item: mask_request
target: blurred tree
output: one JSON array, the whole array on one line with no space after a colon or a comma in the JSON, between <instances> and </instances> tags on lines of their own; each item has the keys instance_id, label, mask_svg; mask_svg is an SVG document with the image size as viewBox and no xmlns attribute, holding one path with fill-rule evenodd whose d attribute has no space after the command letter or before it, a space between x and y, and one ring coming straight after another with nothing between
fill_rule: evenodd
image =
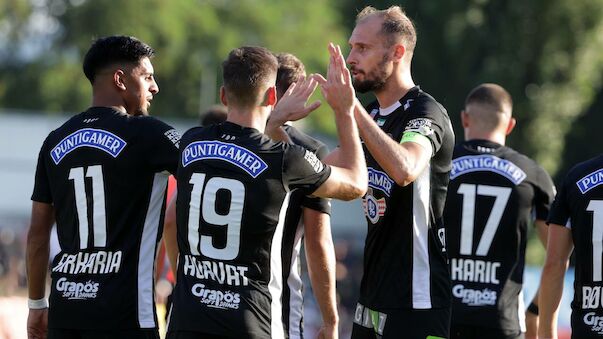
<instances>
[{"instance_id":1,"label":"blurred tree","mask_svg":"<svg viewBox=\"0 0 603 339\"><path fill-rule=\"evenodd\" d=\"M510 92L514 100L514 112L519 124L508 141L510 145L533 157L553 174L559 169L564 146L565 136L572 127L573 122L590 107L597 92L601 91L603 59L603 2L599 0L467 0L433 1L408 0L403 2L373 1L374 6L381 9L400 4L417 25L418 41L413 63L414 80L445 105L454 123L457 139L461 140L463 136L459 120L465 97L472 88L483 82L498 82ZM356 13L364 7L365 3L357 0L340 0L339 4L347 27L353 27Z\"/></svg>"},{"instance_id":2,"label":"blurred tree","mask_svg":"<svg viewBox=\"0 0 603 339\"><path fill-rule=\"evenodd\" d=\"M334 3L317 0L300 1L234 0L185 0L168 2L159 0L133 0L118 2L107 0L6 0L0 3L0 106L50 111L79 111L89 103L89 86L81 71L81 59L93 38L113 34L134 35L151 44L158 52L154 62L161 91L154 102L153 113L160 115L193 116L218 99L217 92L220 82L220 63L231 49L245 44L265 46L275 51L288 51L298 55L306 64L309 72L323 72L328 59L325 47L330 40L344 45L354 25L355 15L365 4L357 0L340 0ZM458 139L462 138L458 117L468 90L482 82L496 82L508 89L515 100L515 114L520 123L508 142L536 159L554 174L560 165L566 135L578 117L590 107L596 94L601 91L601 72L603 65L603 4L600 0L466 0L432 1L407 0L401 3L381 0L373 2L378 9L400 3L417 25L419 38L413 66L416 81L445 105L454 121ZM327 132L333 132L333 120L325 107L311 116L310 123Z\"/></svg>"},{"instance_id":3,"label":"blurred tree","mask_svg":"<svg viewBox=\"0 0 603 339\"><path fill-rule=\"evenodd\" d=\"M263 45L274 51L288 51L303 59L309 72L324 72L328 60L327 45L329 41L346 41L339 20L340 16L329 3L319 0L298 1L222 0L207 1L195 0L170 1L152 0L132 0L117 2L109 0L38 0L30 2L11 0L0 5L0 50L5 50L2 45L3 27L7 27L7 36L11 36L11 45L26 49L34 47L35 57L26 59L21 55L13 54L0 58L0 106L53 111L79 111L89 104L90 88L80 69L83 55L94 38L107 35L120 34L137 36L155 48L157 57L153 61L161 92L153 103L153 113L159 115L194 116L219 99L217 93L220 83L220 63L231 49L244 45ZM44 35L47 46L32 46L32 37L18 33L28 28L34 16L57 24L53 33ZM319 110L311 119L323 129L332 130L333 124L330 114L322 114ZM11 12L19 12L17 17Z\"/></svg>"}]
</instances>

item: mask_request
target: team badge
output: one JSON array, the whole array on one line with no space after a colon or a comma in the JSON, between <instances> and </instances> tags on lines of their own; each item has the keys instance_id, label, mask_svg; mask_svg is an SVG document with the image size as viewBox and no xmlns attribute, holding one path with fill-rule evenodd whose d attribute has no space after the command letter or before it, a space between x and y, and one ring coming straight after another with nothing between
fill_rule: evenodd
<instances>
[{"instance_id":1,"label":"team badge","mask_svg":"<svg viewBox=\"0 0 603 339\"><path fill-rule=\"evenodd\" d=\"M363 207L365 214L370 221L374 224L378 223L379 218L385 214L386 207L386 203L384 198L377 199L371 194L373 193L370 187L362 201Z\"/></svg>"}]
</instances>

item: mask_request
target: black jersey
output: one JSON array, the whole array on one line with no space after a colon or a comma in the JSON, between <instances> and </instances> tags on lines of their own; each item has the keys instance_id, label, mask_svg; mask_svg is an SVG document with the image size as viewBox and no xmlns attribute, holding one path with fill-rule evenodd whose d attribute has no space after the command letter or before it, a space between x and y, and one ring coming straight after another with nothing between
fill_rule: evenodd
<instances>
[{"instance_id":1,"label":"black jersey","mask_svg":"<svg viewBox=\"0 0 603 339\"><path fill-rule=\"evenodd\" d=\"M570 227L574 245L575 258L574 297L572 303L572 329L574 333L580 333L582 337L603 336L603 272L603 185L603 156L599 156L577 165L570 170L564 181L554 202L548 219L549 223Z\"/></svg>"},{"instance_id":2,"label":"black jersey","mask_svg":"<svg viewBox=\"0 0 603 339\"><path fill-rule=\"evenodd\" d=\"M450 262L453 302L452 323L458 325L477 325L481 327L519 331L525 332L522 286L528 226L534 218L545 221L554 196L554 186L550 177L539 165L529 158L508 147L485 140L470 140L457 145L454 151L453 162L444 215L447 239L446 245Z\"/></svg>"},{"instance_id":3,"label":"black jersey","mask_svg":"<svg viewBox=\"0 0 603 339\"><path fill-rule=\"evenodd\" d=\"M298 146L274 142L257 130L226 122L219 125L189 130L183 137L180 148L181 156L178 172L178 190L177 207L178 241L180 252L177 283L173 294L174 302L170 318L169 331L190 331L242 338L280 338L284 336L281 299L283 290L282 243L285 214L292 189L300 189L307 195L317 189L330 176L330 167L323 164L313 153Z\"/></svg>"},{"instance_id":4,"label":"black jersey","mask_svg":"<svg viewBox=\"0 0 603 339\"><path fill-rule=\"evenodd\" d=\"M161 233L166 188L169 172L175 173L177 167L179 134L171 127L152 117L126 115L111 108L94 107L73 117L47 137L40 151L32 200L54 205L60 251L52 262L49 323L49 328L80 329L128 329L157 327L154 303L153 271L157 243Z\"/></svg>"},{"instance_id":5,"label":"black jersey","mask_svg":"<svg viewBox=\"0 0 603 339\"><path fill-rule=\"evenodd\" d=\"M443 241L442 214L451 165L452 152L454 145L454 135L446 110L432 97L417 87L412 88L403 98L390 107L380 110L376 102L368 106L367 110L382 129L398 142L404 142L409 138L419 142L428 140L424 146L432 151L432 157L428 165L416 180L404 187L398 185L381 167L366 149L369 183L369 189L363 200L368 226L364 255L364 272L361 284L360 304L376 311L405 308L424 309L450 307L450 283Z\"/></svg>"},{"instance_id":6,"label":"black jersey","mask_svg":"<svg viewBox=\"0 0 603 339\"><path fill-rule=\"evenodd\" d=\"M283 272L283 281L288 282L284 285L282 298L283 308L283 322L287 338L303 338L303 287L300 271L300 261L299 257L301 245L304 234L304 226L301 222L303 208L309 208L323 213L330 214L330 199L306 196L300 189L292 192L285 218L282 250ZM319 159L323 159L328 153L328 147L319 140L315 139L291 126L287 125L283 127L293 143L314 152Z\"/></svg>"}]
</instances>

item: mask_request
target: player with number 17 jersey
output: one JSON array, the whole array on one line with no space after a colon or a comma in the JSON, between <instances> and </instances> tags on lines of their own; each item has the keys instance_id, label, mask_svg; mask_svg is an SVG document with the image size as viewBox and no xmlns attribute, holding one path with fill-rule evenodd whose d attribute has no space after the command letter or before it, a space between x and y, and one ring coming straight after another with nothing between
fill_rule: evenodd
<instances>
[{"instance_id":1,"label":"player with number 17 jersey","mask_svg":"<svg viewBox=\"0 0 603 339\"><path fill-rule=\"evenodd\" d=\"M571 305L572 309L571 323L572 329L572 338L603 338L603 258L603 156L599 156L577 165L569 171L552 206L547 222L553 227L565 226L570 229L573 242L575 259L574 295Z\"/></svg>"},{"instance_id":2,"label":"player with number 17 jersey","mask_svg":"<svg viewBox=\"0 0 603 339\"><path fill-rule=\"evenodd\" d=\"M54 205L60 251L52 262L50 303L49 328L93 330L105 331L157 328L154 300L153 273L154 257L163 219L168 172L176 173L179 135L171 126L149 116L132 116L108 107L93 107L73 117L60 127L49 134L40 151L32 200Z\"/></svg>"},{"instance_id":3,"label":"player with number 17 jersey","mask_svg":"<svg viewBox=\"0 0 603 339\"><path fill-rule=\"evenodd\" d=\"M554 186L549 175L533 160L508 147L489 140L473 139L457 145L454 150L451 174L444 215L447 231L447 249L450 262L453 301L452 326L470 326L507 331L514 333L525 332L522 286L528 227L534 219L545 221L554 195Z\"/></svg>"},{"instance_id":4,"label":"player with number 17 jersey","mask_svg":"<svg viewBox=\"0 0 603 339\"><path fill-rule=\"evenodd\" d=\"M169 331L204 333L210 335L245 338L284 338L281 298L284 283L281 252L284 218L291 190L299 189L311 194L330 176L330 167L322 163L313 153L298 146L275 142L255 129L226 122L212 127L190 129L183 137L181 144L181 157L178 172L177 218L179 255L177 284L173 295L174 303L170 317Z\"/></svg>"}]
</instances>

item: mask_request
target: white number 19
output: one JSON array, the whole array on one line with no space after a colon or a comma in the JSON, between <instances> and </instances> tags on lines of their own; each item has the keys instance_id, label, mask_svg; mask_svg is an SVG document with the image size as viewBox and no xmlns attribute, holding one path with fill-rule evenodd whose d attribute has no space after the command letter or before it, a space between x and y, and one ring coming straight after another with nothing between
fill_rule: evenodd
<instances>
[{"instance_id":1,"label":"white number 19","mask_svg":"<svg viewBox=\"0 0 603 339\"><path fill-rule=\"evenodd\" d=\"M189 183L193 184L190 200L190 204L188 230L188 240L192 255L200 255L199 250L204 255L211 258L222 260L230 260L234 259L238 256L240 244L240 232L245 193L245 187L241 182L233 179L214 177L210 179L205 183L206 174L200 173L193 173ZM201 216L206 223L226 227L226 244L224 248L218 248L213 245L211 236L203 235L199 236L200 230L200 220ZM217 213L216 208L216 195L219 190L226 190L230 192L231 197L229 210L227 214L223 215Z\"/></svg>"}]
</instances>

